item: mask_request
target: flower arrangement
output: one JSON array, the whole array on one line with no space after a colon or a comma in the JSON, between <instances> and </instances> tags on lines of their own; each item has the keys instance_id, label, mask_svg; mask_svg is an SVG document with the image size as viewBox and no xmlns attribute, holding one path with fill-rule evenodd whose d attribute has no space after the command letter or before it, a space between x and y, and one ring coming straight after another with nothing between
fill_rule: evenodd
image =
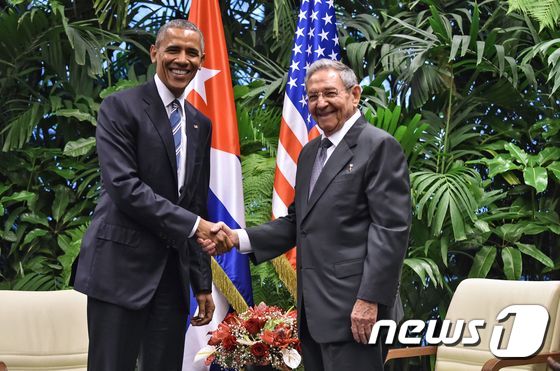
<instances>
[{"instance_id":1,"label":"flower arrangement","mask_svg":"<svg viewBox=\"0 0 560 371\"><path fill-rule=\"evenodd\" d=\"M228 314L216 330L209 333L212 337L208 340L208 345L199 351L196 358L206 357L205 362L207 366L213 363L229 368L240 368L250 365L257 365L261 366L270 365L275 368L284 370L288 368L294 369L298 367L301 361L301 350L299 341L297 337L297 314L295 310L285 312L279 308L261 303L257 306L253 307L238 315L234 313Z\"/></svg>"}]
</instances>

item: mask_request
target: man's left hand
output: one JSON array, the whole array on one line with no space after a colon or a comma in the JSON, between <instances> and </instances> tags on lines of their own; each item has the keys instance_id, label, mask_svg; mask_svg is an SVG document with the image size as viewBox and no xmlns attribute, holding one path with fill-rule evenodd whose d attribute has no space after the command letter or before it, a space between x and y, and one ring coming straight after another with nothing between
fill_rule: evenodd
<instances>
[{"instance_id":1,"label":"man's left hand","mask_svg":"<svg viewBox=\"0 0 560 371\"><path fill-rule=\"evenodd\" d=\"M378 304L359 299L357 299L351 314L351 328L353 336L356 342L364 344L368 344L371 331L377 319L378 309Z\"/></svg>"},{"instance_id":2,"label":"man's left hand","mask_svg":"<svg viewBox=\"0 0 560 371\"><path fill-rule=\"evenodd\" d=\"M211 293L200 293L196 295L196 299L199 307L197 316L191 318L191 324L194 326L202 326L208 324L212 319L215 308L215 305Z\"/></svg>"}]
</instances>

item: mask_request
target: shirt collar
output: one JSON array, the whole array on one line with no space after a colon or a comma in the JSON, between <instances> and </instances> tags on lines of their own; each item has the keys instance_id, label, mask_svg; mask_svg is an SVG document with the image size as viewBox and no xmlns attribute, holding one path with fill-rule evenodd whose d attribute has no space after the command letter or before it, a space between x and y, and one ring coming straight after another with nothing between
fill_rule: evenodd
<instances>
[{"instance_id":1,"label":"shirt collar","mask_svg":"<svg viewBox=\"0 0 560 371\"><path fill-rule=\"evenodd\" d=\"M361 113L359 109L357 109L355 113L343 124L342 128L331 135L328 138L332 143L334 147L335 147L339 144L346 134L350 129L356 122L361 115ZM322 135L322 139L326 137L323 133Z\"/></svg>"},{"instance_id":2,"label":"shirt collar","mask_svg":"<svg viewBox=\"0 0 560 371\"><path fill-rule=\"evenodd\" d=\"M178 100L180 104L183 111L184 111L184 107L186 96L186 88L180 96L176 98L171 92L164 84L156 73L154 79L156 86L157 91L165 107L167 107L176 99Z\"/></svg>"}]
</instances>

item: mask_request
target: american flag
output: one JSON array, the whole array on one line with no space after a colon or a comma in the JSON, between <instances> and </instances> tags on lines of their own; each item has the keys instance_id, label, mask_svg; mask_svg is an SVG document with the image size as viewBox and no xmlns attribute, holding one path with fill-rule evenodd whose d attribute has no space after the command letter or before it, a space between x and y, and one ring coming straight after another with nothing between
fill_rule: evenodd
<instances>
[{"instance_id":1,"label":"american flag","mask_svg":"<svg viewBox=\"0 0 560 371\"><path fill-rule=\"evenodd\" d=\"M294 189L298 156L302 148L307 142L320 134L315 122L311 117L309 113L304 81L306 72L310 64L319 59L329 58L335 60L340 60L340 48L337 33L334 9L334 0L302 0L298 20L285 94L279 140L272 205L273 219L286 215L288 206L293 202L295 191ZM295 249L286 254L295 267Z\"/></svg>"}]
</instances>

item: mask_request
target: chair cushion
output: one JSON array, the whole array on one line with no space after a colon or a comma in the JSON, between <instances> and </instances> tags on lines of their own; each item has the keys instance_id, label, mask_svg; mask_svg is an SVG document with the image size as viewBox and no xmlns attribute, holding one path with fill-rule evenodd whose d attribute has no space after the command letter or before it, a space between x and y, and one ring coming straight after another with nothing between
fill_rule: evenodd
<instances>
[{"instance_id":1,"label":"chair cushion","mask_svg":"<svg viewBox=\"0 0 560 371\"><path fill-rule=\"evenodd\" d=\"M466 279L460 283L451 301L446 318L454 323L460 319L467 321L473 319L482 319L486 320L486 326L479 331L481 341L475 346L465 346L461 344L452 347L442 345L438 347L436 366L436 371L469 371L480 370L482 365L488 360L494 357L490 351L490 340L498 313L505 308L514 304L536 304L544 306L548 310L550 317L549 326L541 352L560 351L560 334L554 330L560 328L560 303L560 281L513 281L482 279ZM546 371L546 364L504 368L503 370L525 370ZM510 319L503 323L498 323L505 328L502 344L507 344L508 338L513 320ZM466 329L463 336L467 336Z\"/></svg>"},{"instance_id":2,"label":"chair cushion","mask_svg":"<svg viewBox=\"0 0 560 371\"><path fill-rule=\"evenodd\" d=\"M0 360L6 364L9 371L24 370L86 370L87 360L88 341L86 311L87 305L87 296L72 290L35 292L0 290L0 327L1 331L0 340Z\"/></svg>"}]
</instances>

